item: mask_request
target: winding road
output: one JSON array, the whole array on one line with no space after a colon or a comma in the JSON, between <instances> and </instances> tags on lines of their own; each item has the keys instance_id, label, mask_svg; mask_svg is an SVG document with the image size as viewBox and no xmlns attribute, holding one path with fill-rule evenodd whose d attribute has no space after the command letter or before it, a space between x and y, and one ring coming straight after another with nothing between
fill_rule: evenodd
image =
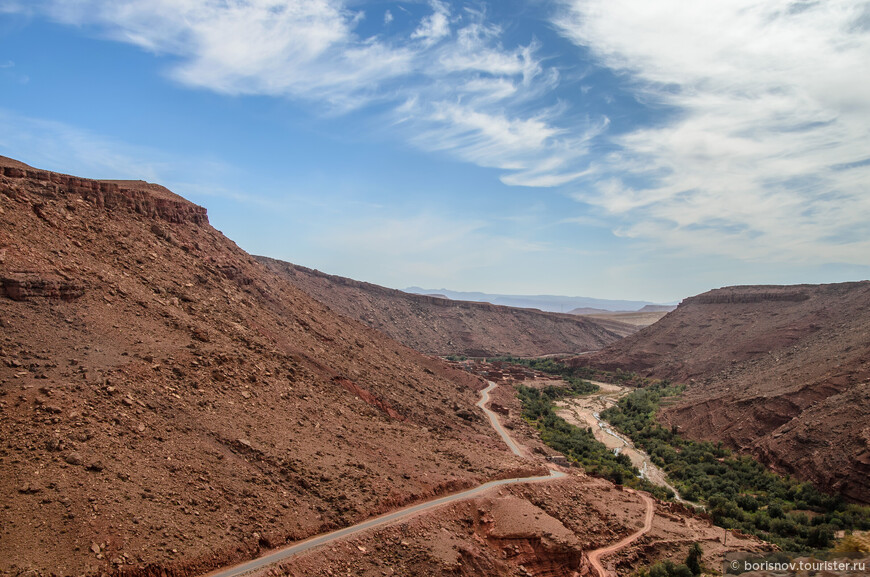
<instances>
[{"instance_id":1,"label":"winding road","mask_svg":"<svg viewBox=\"0 0 870 577\"><path fill-rule=\"evenodd\" d=\"M590 563L595 570L599 577L609 577L609 573L603 566L601 562L601 558L613 553L627 546L651 530L655 507L653 499L646 495L641 493L636 493L645 501L646 509L643 528L612 545L602 548L597 549L589 553L588 558Z\"/></svg>"},{"instance_id":2,"label":"winding road","mask_svg":"<svg viewBox=\"0 0 870 577\"><path fill-rule=\"evenodd\" d=\"M204 577L238 577L261 570L284 561L295 555L314 549L368 530L397 522L416 514L436 508L450 503L475 497L497 487L522 483L531 483L548 481L567 476L562 471L551 470L549 475L531 477L504 479L487 482L475 488L414 505L376 517L346 528L315 536L292 545L274 550L260 557L234 566L209 573ZM645 534L651 529L654 512L654 501L645 494L637 493L646 503L646 512L643 528L614 544L592 551L588 555L589 561L599 577L611 577L601 562L601 558L611 554L627 546ZM484 411L493 427L514 455L525 457L524 453L502 426L496 414L487 407L490 400L490 392L497 387L496 383L489 381L488 387L481 391L481 399L475 404Z\"/></svg>"},{"instance_id":3,"label":"winding road","mask_svg":"<svg viewBox=\"0 0 870 577\"><path fill-rule=\"evenodd\" d=\"M454 502L477 496L493 488L512 484L548 481L567 476L563 472L551 470L549 475L531 477L504 479L487 482L475 488L425 502L382 515L343 529L319 535L289 546L277 549L255 559L224 569L220 569L210 573L205 577L237 577L260 570L284 561L293 556L367 530L393 523L423 512ZM489 382L489 386L481 392L481 398L477 404L485 413L496 431L516 456L523 456L521 449L502 427L495 413L486 407L490 399L489 394L497 385L493 382Z\"/></svg>"},{"instance_id":4,"label":"winding road","mask_svg":"<svg viewBox=\"0 0 870 577\"><path fill-rule=\"evenodd\" d=\"M485 406L490 402L490 397L489 393L497 387L496 382L488 381L488 387L481 391L481 399L475 404L484 411L493 427L514 454L521 457L525 456L522 451L502 426L496 414Z\"/></svg>"}]
</instances>

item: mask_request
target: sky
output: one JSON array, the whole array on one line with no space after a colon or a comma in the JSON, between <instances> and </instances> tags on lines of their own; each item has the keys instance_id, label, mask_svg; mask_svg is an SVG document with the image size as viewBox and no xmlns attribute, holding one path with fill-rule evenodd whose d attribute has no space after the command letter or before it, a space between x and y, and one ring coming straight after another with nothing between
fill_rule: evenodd
<instances>
[{"instance_id":1,"label":"sky","mask_svg":"<svg viewBox=\"0 0 870 577\"><path fill-rule=\"evenodd\" d=\"M351 0L0 0L0 153L41 168L87 177L141 179L157 182L207 208L211 223L247 251L394 288L413 286L509 294L549 294L672 302L723 285L839 282L870 278L870 1L527 0L398 2Z\"/></svg>"}]
</instances>

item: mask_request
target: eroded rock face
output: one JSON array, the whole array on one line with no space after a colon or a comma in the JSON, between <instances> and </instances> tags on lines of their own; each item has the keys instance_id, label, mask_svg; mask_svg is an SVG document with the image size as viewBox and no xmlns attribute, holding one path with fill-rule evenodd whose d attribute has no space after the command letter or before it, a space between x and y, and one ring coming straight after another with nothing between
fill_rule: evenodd
<instances>
[{"instance_id":1,"label":"eroded rock face","mask_svg":"<svg viewBox=\"0 0 870 577\"><path fill-rule=\"evenodd\" d=\"M487 501L480 506L480 524L478 532L490 546L500 550L504 558L517 566L523 567L528 574L538 577L557 577L579 573L586 561L577 536L559 521L528 501L514 497L506 497Z\"/></svg>"},{"instance_id":2,"label":"eroded rock face","mask_svg":"<svg viewBox=\"0 0 870 577\"><path fill-rule=\"evenodd\" d=\"M870 281L822 285L728 287L688 298L674 311L655 324L600 352L575 358L573 362L612 370L619 368L691 384L680 402L663 410L661 417L692 437L721 441L754 455L774 467L859 502L870 503L870 289Z\"/></svg>"},{"instance_id":3,"label":"eroded rock face","mask_svg":"<svg viewBox=\"0 0 870 577\"><path fill-rule=\"evenodd\" d=\"M9 273L0 273L0 295L5 296L13 300L20 301L31 298L56 299L66 301L70 301L80 298L84 293L84 285L49 273L45 274L21 272L17 273L11 272Z\"/></svg>"},{"instance_id":4,"label":"eroded rock face","mask_svg":"<svg viewBox=\"0 0 870 577\"><path fill-rule=\"evenodd\" d=\"M176 223L189 222L197 224L208 224L207 209L191 203L163 188L143 181L118 181L114 182L90 180L52 172L14 166L0 166L0 175L13 180L27 180L36 185L30 187L45 197L52 198L74 194L101 208L110 209L124 207L132 210L136 213L149 216Z\"/></svg>"}]
</instances>

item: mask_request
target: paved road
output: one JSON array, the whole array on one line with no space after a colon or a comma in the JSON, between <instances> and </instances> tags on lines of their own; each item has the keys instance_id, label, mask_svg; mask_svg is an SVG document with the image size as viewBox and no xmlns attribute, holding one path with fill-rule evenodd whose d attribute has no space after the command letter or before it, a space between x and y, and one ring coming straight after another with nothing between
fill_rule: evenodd
<instances>
[{"instance_id":1,"label":"paved road","mask_svg":"<svg viewBox=\"0 0 870 577\"><path fill-rule=\"evenodd\" d=\"M643 528L614 544L603 548L597 549L589 553L589 560L599 577L609 577L607 572L601 563L600 559L627 546L651 530L654 513L654 501L648 496L639 492L638 494L644 501L646 505L645 519Z\"/></svg>"},{"instance_id":2,"label":"paved road","mask_svg":"<svg viewBox=\"0 0 870 577\"><path fill-rule=\"evenodd\" d=\"M542 482L566 476L565 473L553 470L546 476L504 479L489 482L475 488L415 505L365 521L356 525L310 538L296 544L273 551L263 556L227 569L220 569L208 574L207 577L238 577L284 561L293 556L309 550L364 531L399 521L418 513L436 508L449 503L470 498L481 494L495 487L521 483ZM481 398L477 405L484 410L493 426L515 455L522 456L521 450L502 427L494 413L485 407L489 400L489 394L497 385L491 381L489 386L481 392Z\"/></svg>"}]
</instances>

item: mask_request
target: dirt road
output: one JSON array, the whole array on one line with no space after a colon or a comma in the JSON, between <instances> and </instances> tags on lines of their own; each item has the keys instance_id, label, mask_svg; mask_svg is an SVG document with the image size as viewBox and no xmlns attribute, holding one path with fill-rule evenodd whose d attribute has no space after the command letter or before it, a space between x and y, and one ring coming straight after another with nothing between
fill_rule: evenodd
<instances>
[{"instance_id":1,"label":"dirt road","mask_svg":"<svg viewBox=\"0 0 870 577\"><path fill-rule=\"evenodd\" d=\"M496 414L485 406L489 403L490 397L489 393L497 387L496 383L488 380L489 386L481 392L481 399L475 404L484 411L493 427L514 454L521 457L526 457L520 448L513 440L507 432L502 426Z\"/></svg>"},{"instance_id":2,"label":"dirt road","mask_svg":"<svg viewBox=\"0 0 870 577\"><path fill-rule=\"evenodd\" d=\"M613 553L627 546L651 530L654 513L654 503L653 499L646 495L641 493L636 493L642 498L646 505L646 509L643 528L612 545L602 548L597 549L589 553L589 561L599 577L610 577L617 574L605 569L601 562L601 558Z\"/></svg>"},{"instance_id":3,"label":"dirt road","mask_svg":"<svg viewBox=\"0 0 870 577\"><path fill-rule=\"evenodd\" d=\"M549 475L532 477L507 479L492 481L471 489L401 509L340 530L316 536L301 542L275 550L259 558L228 568L209 573L206 577L237 577L258 571L281 562L293 556L353 535L368 530L400 521L419 513L457 501L472 498L500 486L522 483L544 482L566 476L563 472L552 470ZM646 504L646 512L643 528L612 545L589 552L589 560L599 577L612 577L601 564L601 558L613 553L629 545L650 530L654 514L654 501L645 494L637 493ZM490 392L496 388L496 383L490 381L488 387L482 391L477 406L483 410L493 427L514 455L525 457L524 453L502 426L496 414L487 408L490 398ZM607 404L615 401L622 392L620 387L603 384L605 389L596 402Z\"/></svg>"}]
</instances>

